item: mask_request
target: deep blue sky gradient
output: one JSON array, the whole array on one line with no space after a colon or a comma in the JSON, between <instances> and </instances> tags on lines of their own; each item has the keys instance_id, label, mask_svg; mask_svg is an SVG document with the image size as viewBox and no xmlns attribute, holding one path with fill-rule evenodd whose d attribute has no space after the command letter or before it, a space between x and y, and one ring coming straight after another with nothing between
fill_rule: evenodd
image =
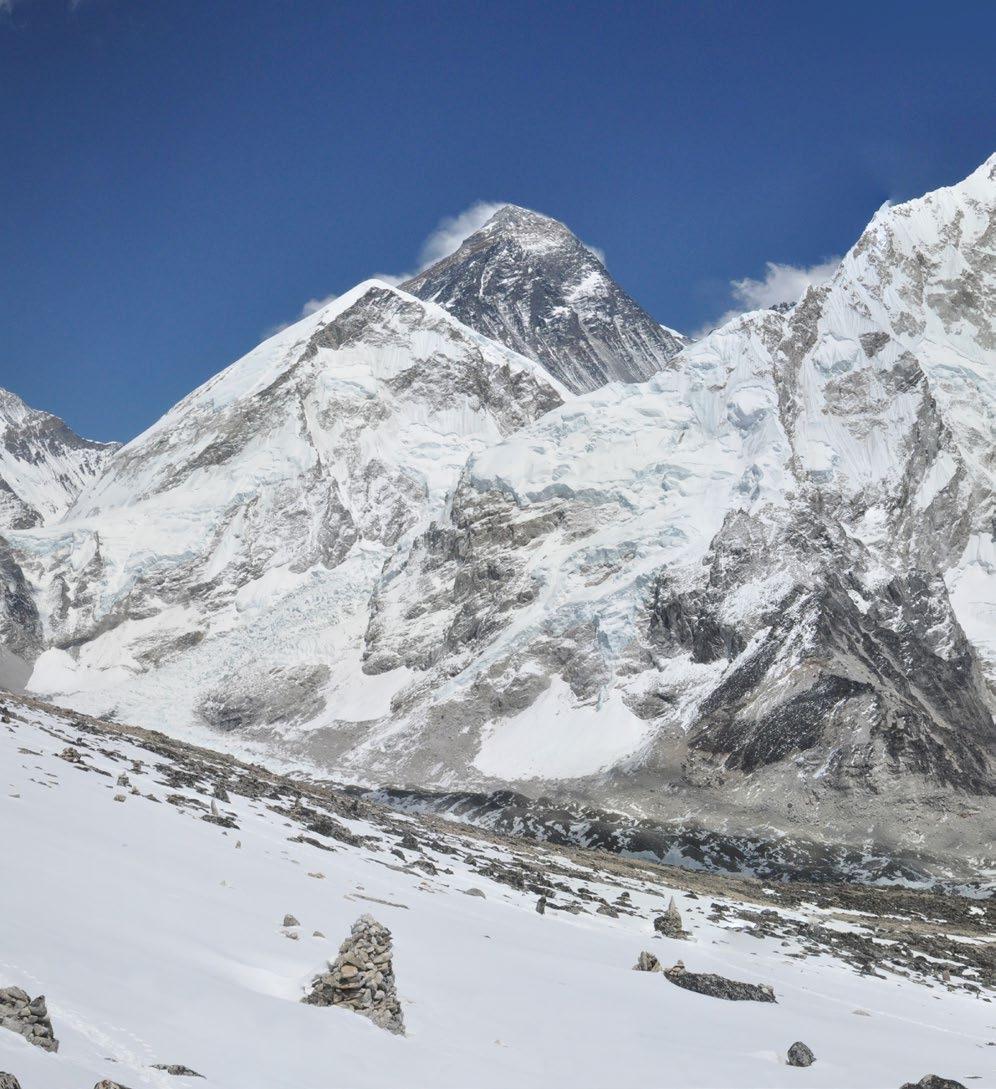
<instances>
[{"instance_id":1,"label":"deep blue sky gradient","mask_svg":"<svg viewBox=\"0 0 996 1089\"><path fill-rule=\"evenodd\" d=\"M808 265L848 248L879 205L957 181L996 150L996 3L575 3L338 3L298 0L0 0L0 383L94 437L128 439L213 373L253 346L267 329L295 317L306 299L341 291L370 274L410 270L435 223L479 200L512 200L555 216L606 252L609 271L661 321L691 330L728 308L730 279L761 275L766 260Z\"/></svg>"}]
</instances>

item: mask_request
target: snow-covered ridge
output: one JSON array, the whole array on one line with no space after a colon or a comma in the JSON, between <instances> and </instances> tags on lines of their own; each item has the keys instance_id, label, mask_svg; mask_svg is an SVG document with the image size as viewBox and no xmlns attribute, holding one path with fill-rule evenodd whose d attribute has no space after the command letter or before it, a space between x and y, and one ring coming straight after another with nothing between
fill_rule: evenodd
<instances>
[{"instance_id":1,"label":"snow-covered ridge","mask_svg":"<svg viewBox=\"0 0 996 1089\"><path fill-rule=\"evenodd\" d=\"M367 600L387 556L415 537L442 513L467 457L562 402L560 388L538 365L462 326L445 311L377 281L369 281L269 340L185 398L160 421L115 454L103 475L82 493L61 524L12 534L9 539L38 613L31 686L95 710L153 722L166 704L190 727L231 729L318 719L329 702L341 714L373 718L386 712L393 689L363 694L359 674Z\"/></svg>"},{"instance_id":2,"label":"snow-covered ridge","mask_svg":"<svg viewBox=\"0 0 996 1089\"><path fill-rule=\"evenodd\" d=\"M80 438L63 421L48 413L31 408L10 391L0 389L0 531L30 527L57 520L62 516L82 489L99 474L119 444L97 442Z\"/></svg>"}]
</instances>

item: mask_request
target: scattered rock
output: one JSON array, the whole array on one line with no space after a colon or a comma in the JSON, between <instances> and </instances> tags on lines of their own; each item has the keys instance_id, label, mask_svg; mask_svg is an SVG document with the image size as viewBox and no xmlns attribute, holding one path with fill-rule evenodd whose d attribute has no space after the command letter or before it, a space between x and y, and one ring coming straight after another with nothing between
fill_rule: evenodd
<instances>
[{"instance_id":1,"label":"scattered rock","mask_svg":"<svg viewBox=\"0 0 996 1089\"><path fill-rule=\"evenodd\" d=\"M646 951L641 951L637 962L634 966L634 970L648 972L658 972L663 970L658 958L653 954Z\"/></svg>"},{"instance_id":2,"label":"scattered rock","mask_svg":"<svg viewBox=\"0 0 996 1089\"><path fill-rule=\"evenodd\" d=\"M536 904L536 910L540 915L544 914L547 906L547 901L545 896L540 896Z\"/></svg>"},{"instance_id":3,"label":"scattered rock","mask_svg":"<svg viewBox=\"0 0 996 1089\"><path fill-rule=\"evenodd\" d=\"M614 918L618 918L619 914L617 910L612 907L609 904L602 902L596 910L596 913L602 915Z\"/></svg>"},{"instance_id":4,"label":"scattered rock","mask_svg":"<svg viewBox=\"0 0 996 1089\"><path fill-rule=\"evenodd\" d=\"M282 925L284 927L294 927L300 925L299 920L291 914L285 914Z\"/></svg>"},{"instance_id":5,"label":"scattered rock","mask_svg":"<svg viewBox=\"0 0 996 1089\"><path fill-rule=\"evenodd\" d=\"M114 801L118 802L122 802L122 803L126 801L126 796L123 794L117 793L119 794L114 795Z\"/></svg>"},{"instance_id":6,"label":"scattered rock","mask_svg":"<svg viewBox=\"0 0 996 1089\"><path fill-rule=\"evenodd\" d=\"M953 1079L946 1078L935 1074L927 1074L918 1083L906 1083L900 1089L967 1089L964 1085Z\"/></svg>"},{"instance_id":7,"label":"scattered rock","mask_svg":"<svg viewBox=\"0 0 996 1089\"><path fill-rule=\"evenodd\" d=\"M680 913L672 896L664 915L656 917L653 924L655 931L664 937L673 938L687 938L683 925Z\"/></svg>"},{"instance_id":8,"label":"scattered rock","mask_svg":"<svg viewBox=\"0 0 996 1089\"><path fill-rule=\"evenodd\" d=\"M472 887L467 889L463 890L465 895L482 898L486 898L484 892L478 888Z\"/></svg>"},{"instance_id":9,"label":"scattered rock","mask_svg":"<svg viewBox=\"0 0 996 1089\"><path fill-rule=\"evenodd\" d=\"M318 930L314 930L312 936L318 938L325 938L325 934Z\"/></svg>"},{"instance_id":10,"label":"scattered rock","mask_svg":"<svg viewBox=\"0 0 996 1089\"><path fill-rule=\"evenodd\" d=\"M184 1065L180 1064L152 1064L152 1068L163 1071L170 1075L203 1078L204 1076Z\"/></svg>"},{"instance_id":11,"label":"scattered rock","mask_svg":"<svg viewBox=\"0 0 996 1089\"><path fill-rule=\"evenodd\" d=\"M413 851L419 850L419 842L409 830L403 835L399 841L398 846L404 850Z\"/></svg>"},{"instance_id":12,"label":"scattered rock","mask_svg":"<svg viewBox=\"0 0 996 1089\"><path fill-rule=\"evenodd\" d=\"M97 1083L94 1087L94 1089L128 1089L128 1087L124 1086L119 1083L105 1079ZM3 1089L3 1085L0 1081L0 1089Z\"/></svg>"},{"instance_id":13,"label":"scattered rock","mask_svg":"<svg viewBox=\"0 0 996 1089\"><path fill-rule=\"evenodd\" d=\"M349 937L342 943L336 960L330 963L330 970L314 979L312 992L303 999L304 1003L321 1006L344 1006L371 1019L378 1026L396 1034L404 1034L403 1016L396 991L392 961L392 941L390 931L366 913L354 923Z\"/></svg>"},{"instance_id":14,"label":"scattered rock","mask_svg":"<svg viewBox=\"0 0 996 1089\"><path fill-rule=\"evenodd\" d=\"M787 1058L788 1065L795 1067L808 1067L815 1061L815 1057L811 1049L804 1043L797 1041L788 1049Z\"/></svg>"},{"instance_id":15,"label":"scattered rock","mask_svg":"<svg viewBox=\"0 0 996 1089\"><path fill-rule=\"evenodd\" d=\"M664 974L669 981L680 987L698 993L727 1000L749 1000L775 1003L776 999L773 988L768 985L747 983L731 980L714 973L692 973L687 971L680 960L672 967L665 970Z\"/></svg>"},{"instance_id":16,"label":"scattered rock","mask_svg":"<svg viewBox=\"0 0 996 1089\"><path fill-rule=\"evenodd\" d=\"M117 779L116 785L120 787L131 787L131 782L129 777L126 772L122 772Z\"/></svg>"},{"instance_id":17,"label":"scattered rock","mask_svg":"<svg viewBox=\"0 0 996 1089\"><path fill-rule=\"evenodd\" d=\"M21 1035L30 1043L47 1051L57 1052L59 1045L55 1038L43 994L32 1000L27 993L18 987L0 988L0 1026Z\"/></svg>"}]
</instances>

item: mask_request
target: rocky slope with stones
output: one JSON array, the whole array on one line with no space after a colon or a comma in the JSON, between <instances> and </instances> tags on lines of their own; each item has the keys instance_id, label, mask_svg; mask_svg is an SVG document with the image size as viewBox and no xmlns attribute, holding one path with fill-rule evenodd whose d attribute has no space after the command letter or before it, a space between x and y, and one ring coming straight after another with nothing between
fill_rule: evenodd
<instances>
[{"instance_id":1,"label":"rocky slope with stones","mask_svg":"<svg viewBox=\"0 0 996 1089\"><path fill-rule=\"evenodd\" d=\"M115 1084L161 1086L163 1075L200 1076L220 1089L264 1089L275 1084L540 1086L554 1068L563 1080L604 1082L622 1049L632 1070L665 1086L789 1086L790 1054L799 1042L816 1056L814 1086L898 1084L933 1068L967 1079L985 1070L994 974L992 901L911 890L841 885L774 884L669 867L589 850L524 842L441 820L398 813L323 781L285 775L157 733L124 727L10 696L0 709L1 816L10 836L0 938L0 986L44 994L58 1053L27 1044L20 1025L0 1029L0 1065L28 1089L71 1089L103 1079ZM662 1066L658 1028L669 1025L668 1062ZM557 998L563 1032L549 1021L550 994ZM380 987L342 988L364 973ZM56 895L70 880L75 896Z\"/></svg>"}]
</instances>

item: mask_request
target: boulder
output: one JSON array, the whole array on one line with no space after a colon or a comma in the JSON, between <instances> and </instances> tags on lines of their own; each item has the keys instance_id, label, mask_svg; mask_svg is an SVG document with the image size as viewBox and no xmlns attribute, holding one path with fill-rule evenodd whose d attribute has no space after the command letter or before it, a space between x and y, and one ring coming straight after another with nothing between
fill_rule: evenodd
<instances>
[{"instance_id":1,"label":"boulder","mask_svg":"<svg viewBox=\"0 0 996 1089\"><path fill-rule=\"evenodd\" d=\"M922 1077L918 1083L905 1083L900 1089L967 1089L964 1085L953 1079L946 1078L935 1074L929 1074Z\"/></svg>"},{"instance_id":2,"label":"boulder","mask_svg":"<svg viewBox=\"0 0 996 1089\"><path fill-rule=\"evenodd\" d=\"M182 1064L152 1064L152 1068L162 1071L173 1076L181 1076L203 1078L204 1076Z\"/></svg>"},{"instance_id":3,"label":"boulder","mask_svg":"<svg viewBox=\"0 0 996 1089\"><path fill-rule=\"evenodd\" d=\"M0 1072L0 1089L22 1089L18 1080L14 1075L8 1073Z\"/></svg>"},{"instance_id":4,"label":"boulder","mask_svg":"<svg viewBox=\"0 0 996 1089\"><path fill-rule=\"evenodd\" d=\"M815 1061L815 1057L811 1049L804 1043L797 1041L788 1049L787 1058L788 1065L796 1067L808 1067Z\"/></svg>"},{"instance_id":5,"label":"boulder","mask_svg":"<svg viewBox=\"0 0 996 1089\"><path fill-rule=\"evenodd\" d=\"M284 927L294 927L300 925L299 920L291 914L285 914L282 925Z\"/></svg>"},{"instance_id":6,"label":"boulder","mask_svg":"<svg viewBox=\"0 0 996 1089\"><path fill-rule=\"evenodd\" d=\"M396 991L392 958L392 940L390 931L366 913L354 923L349 937L342 943L336 960L330 963L329 971L315 978L311 993L302 999L303 1003L321 1006L342 1006L368 1017L377 1025L395 1034L404 1034L403 1016Z\"/></svg>"}]
</instances>

